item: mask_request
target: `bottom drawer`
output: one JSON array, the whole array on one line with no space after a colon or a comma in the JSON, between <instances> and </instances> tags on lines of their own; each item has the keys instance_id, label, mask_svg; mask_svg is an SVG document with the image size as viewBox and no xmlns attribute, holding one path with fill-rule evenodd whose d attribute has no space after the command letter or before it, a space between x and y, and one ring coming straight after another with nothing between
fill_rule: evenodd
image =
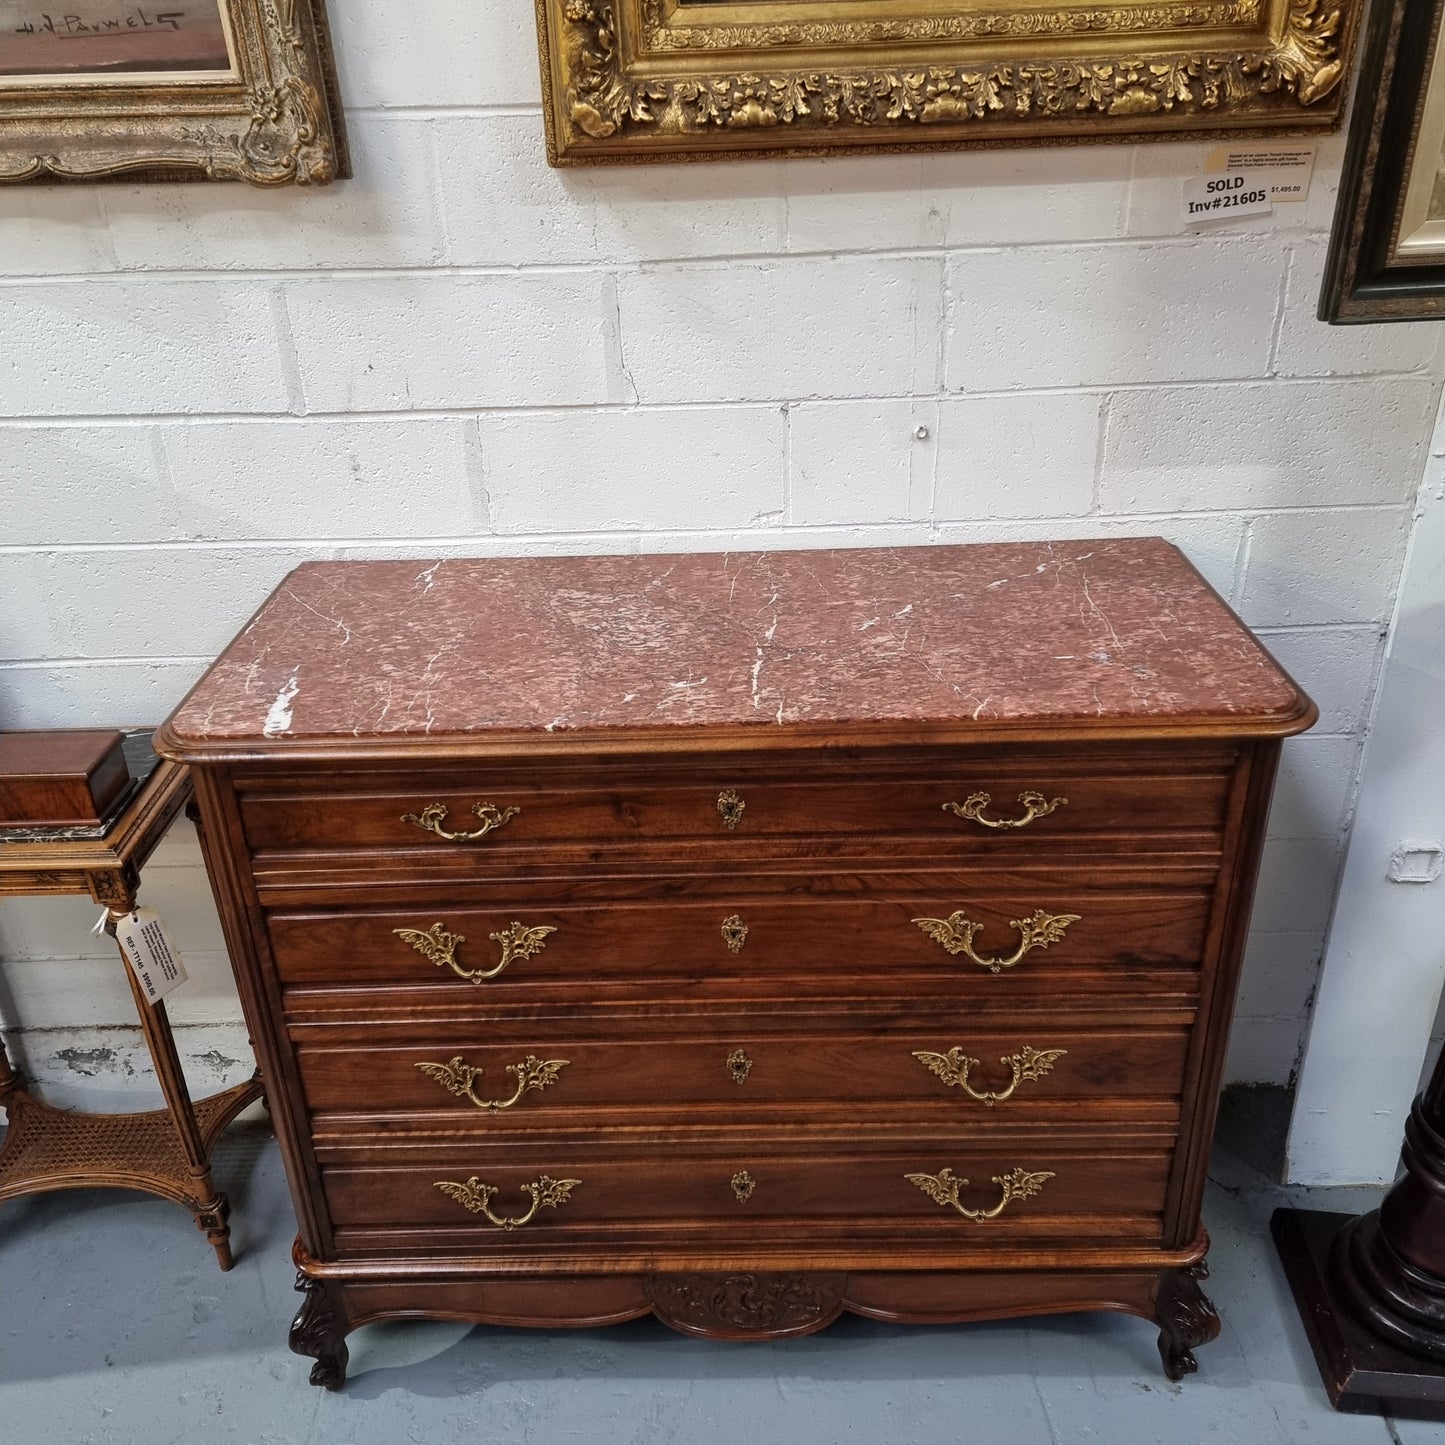
<instances>
[{"instance_id":1,"label":"bottom drawer","mask_svg":"<svg viewBox=\"0 0 1445 1445\"><path fill-rule=\"evenodd\" d=\"M687 1144L629 1155L575 1141L500 1148L457 1142L405 1150L405 1161L379 1162L386 1150L370 1149L368 1160L323 1162L323 1185L337 1231L425 1230L428 1247L474 1251L497 1247L548 1246L616 1238L674 1240L689 1234L747 1239L797 1237L811 1242L832 1231L871 1237L925 1236L988 1242L1091 1237L1154 1239L1159 1235L1170 1156L1168 1149L1073 1141L1061 1147L1038 1135L1015 1142L882 1139L851 1146L804 1147L788 1152L747 1141L701 1149Z\"/></svg>"}]
</instances>

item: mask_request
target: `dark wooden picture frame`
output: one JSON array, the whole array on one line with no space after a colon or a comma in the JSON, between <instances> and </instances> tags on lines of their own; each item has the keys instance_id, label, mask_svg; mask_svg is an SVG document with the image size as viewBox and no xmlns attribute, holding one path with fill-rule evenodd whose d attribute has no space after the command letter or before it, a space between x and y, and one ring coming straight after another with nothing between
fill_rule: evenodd
<instances>
[{"instance_id":1,"label":"dark wooden picture frame","mask_svg":"<svg viewBox=\"0 0 1445 1445\"><path fill-rule=\"evenodd\" d=\"M1336 324L1445 318L1445 236L1425 247L1417 241L1401 244L1407 194L1426 172L1433 173L1442 166L1441 145L1432 143L1426 118L1431 101L1438 107L1445 92L1445 51L1442 34L1445 0L1380 0L1369 17L1346 157L1318 312L1319 319Z\"/></svg>"}]
</instances>

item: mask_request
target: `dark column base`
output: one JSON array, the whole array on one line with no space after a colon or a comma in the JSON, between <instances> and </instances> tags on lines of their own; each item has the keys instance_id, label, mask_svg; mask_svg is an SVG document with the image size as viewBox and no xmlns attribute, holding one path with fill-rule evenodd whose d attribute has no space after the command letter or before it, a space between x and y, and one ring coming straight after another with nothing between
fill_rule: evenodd
<instances>
[{"instance_id":1,"label":"dark column base","mask_svg":"<svg viewBox=\"0 0 1445 1445\"><path fill-rule=\"evenodd\" d=\"M1391 1345L1363 1323L1352 1306L1331 1283L1331 1255L1337 1237L1344 1228L1357 1223L1357 1215L1281 1209L1272 1215L1271 1230L1332 1405L1343 1411L1445 1421L1445 1362L1435 1362Z\"/></svg>"}]
</instances>

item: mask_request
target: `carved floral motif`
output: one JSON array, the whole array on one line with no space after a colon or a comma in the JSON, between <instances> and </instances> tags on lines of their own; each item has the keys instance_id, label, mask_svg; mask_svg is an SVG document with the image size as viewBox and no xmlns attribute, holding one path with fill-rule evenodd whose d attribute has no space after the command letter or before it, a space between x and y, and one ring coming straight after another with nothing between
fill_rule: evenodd
<instances>
[{"instance_id":1,"label":"carved floral motif","mask_svg":"<svg viewBox=\"0 0 1445 1445\"><path fill-rule=\"evenodd\" d=\"M673 1327L700 1334L752 1331L771 1334L797 1333L827 1324L839 1312L846 1276L834 1274L764 1273L716 1274L652 1274L646 1284L656 1312Z\"/></svg>"},{"instance_id":2,"label":"carved floral motif","mask_svg":"<svg viewBox=\"0 0 1445 1445\"><path fill-rule=\"evenodd\" d=\"M983 13L973 12L882 20L833 20L764 25L690 25L682 22L676 9L669 15L668 0L644 0L642 36L646 49L662 51L752 49L790 46L922 41L1015 36L1072 36L1084 33L1132 33L1174 29L1217 28L1258 24L1261 0L1239 0L1187 6L1150 6L1082 11L1051 10Z\"/></svg>"},{"instance_id":3,"label":"carved floral motif","mask_svg":"<svg viewBox=\"0 0 1445 1445\"><path fill-rule=\"evenodd\" d=\"M1310 106L1332 92L1342 79L1341 12L1314 0L1291 0L1286 32L1272 48L1256 51L1205 52L1144 58L1027 62L866 70L794 70L697 77L631 79L619 57L613 8L601 0L567 0L567 110L573 126L591 139L607 139L629 129L665 136L717 129L747 130L786 126L805 133L840 126L873 127L975 122L989 125L1082 113L1114 118L1168 112L1245 111L1266 96ZM1214 6L1170 12L1177 17L1196 16L1199 24L1216 24ZM793 40L790 28L752 42L780 44ZM1022 27L1030 16L1008 17Z\"/></svg>"},{"instance_id":4,"label":"carved floral motif","mask_svg":"<svg viewBox=\"0 0 1445 1445\"><path fill-rule=\"evenodd\" d=\"M33 181L49 176L65 179L103 179L140 169L155 172L198 171L210 179L241 180L260 186L327 183L338 175L338 158L313 56L297 12L300 0L226 0L244 87L236 110L224 105L219 119L187 124L188 102L167 88L161 96L138 90L134 111L118 113L112 96L77 86L63 119L0 115L0 183ZM211 113L218 108L204 90L195 93ZM33 134L43 135L44 150L37 150ZM235 80L222 76L222 81L231 95Z\"/></svg>"}]
</instances>

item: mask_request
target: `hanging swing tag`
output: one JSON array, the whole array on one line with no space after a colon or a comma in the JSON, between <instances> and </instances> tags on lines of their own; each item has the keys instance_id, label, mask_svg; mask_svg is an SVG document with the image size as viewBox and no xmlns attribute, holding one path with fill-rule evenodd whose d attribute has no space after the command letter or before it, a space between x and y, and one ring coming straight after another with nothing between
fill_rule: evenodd
<instances>
[{"instance_id":1,"label":"hanging swing tag","mask_svg":"<svg viewBox=\"0 0 1445 1445\"><path fill-rule=\"evenodd\" d=\"M148 907L142 907L117 921L115 935L122 952L148 1001L153 1004L161 1000L186 980L188 976L178 952L167 937L156 910Z\"/></svg>"}]
</instances>

